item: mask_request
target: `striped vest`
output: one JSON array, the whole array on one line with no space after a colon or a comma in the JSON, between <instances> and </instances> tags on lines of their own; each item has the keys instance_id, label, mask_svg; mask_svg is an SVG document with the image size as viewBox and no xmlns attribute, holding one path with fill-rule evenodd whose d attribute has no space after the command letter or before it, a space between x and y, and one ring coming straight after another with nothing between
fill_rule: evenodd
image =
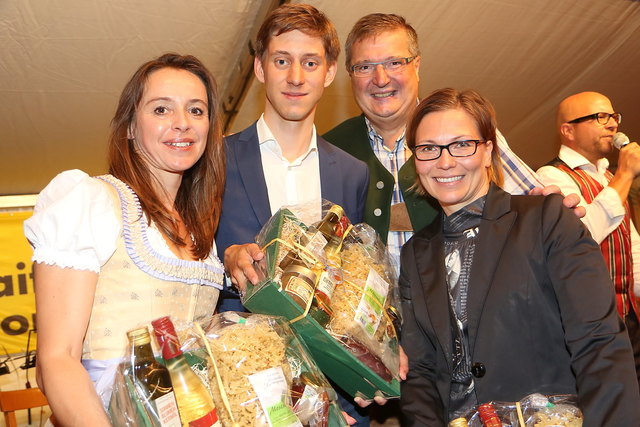
<instances>
[{"instance_id":1,"label":"striped vest","mask_svg":"<svg viewBox=\"0 0 640 427\"><path fill-rule=\"evenodd\" d=\"M625 217L619 226L600 243L601 251L608 267L615 288L618 313L625 318L632 309L638 318L638 310L634 296L633 285L634 285L632 251L630 231L630 212L628 202L624 202ZM604 188L600 183L583 170L578 168L572 169L564 162L560 158L556 158L548 164L556 167L569 175L578 186L583 197L587 203L592 203L594 199ZM612 179L613 174L608 170L604 173L608 182Z\"/></svg>"}]
</instances>

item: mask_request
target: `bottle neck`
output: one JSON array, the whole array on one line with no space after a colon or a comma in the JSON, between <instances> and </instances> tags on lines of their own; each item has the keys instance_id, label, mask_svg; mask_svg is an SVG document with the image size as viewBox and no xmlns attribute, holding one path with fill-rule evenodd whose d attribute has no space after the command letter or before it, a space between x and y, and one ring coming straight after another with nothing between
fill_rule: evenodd
<instances>
[{"instance_id":1,"label":"bottle neck","mask_svg":"<svg viewBox=\"0 0 640 427\"><path fill-rule=\"evenodd\" d=\"M177 337L170 335L166 331L162 331L159 337L158 341L162 351L163 358L166 360L173 359L182 355L183 353L178 342Z\"/></svg>"},{"instance_id":2,"label":"bottle neck","mask_svg":"<svg viewBox=\"0 0 640 427\"><path fill-rule=\"evenodd\" d=\"M133 351L134 354L136 358L141 360L154 359L152 348L149 342L144 344L138 344L134 346Z\"/></svg>"},{"instance_id":3,"label":"bottle neck","mask_svg":"<svg viewBox=\"0 0 640 427\"><path fill-rule=\"evenodd\" d=\"M175 328L168 316L152 321L152 323L158 344L162 352L163 358L166 360L172 359L182 355L179 342Z\"/></svg>"}]
</instances>

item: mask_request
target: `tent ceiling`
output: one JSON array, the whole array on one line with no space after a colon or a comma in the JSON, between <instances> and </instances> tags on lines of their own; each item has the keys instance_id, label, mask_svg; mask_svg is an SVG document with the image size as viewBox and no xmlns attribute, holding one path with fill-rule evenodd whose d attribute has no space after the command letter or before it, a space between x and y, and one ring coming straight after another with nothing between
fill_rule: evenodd
<instances>
[{"instance_id":1,"label":"tent ceiling","mask_svg":"<svg viewBox=\"0 0 640 427\"><path fill-rule=\"evenodd\" d=\"M252 0L194 0L187 3L177 0L104 0L1 0L0 5L0 154L0 195L38 193L55 174L65 169L80 168L92 174L104 173L108 127L120 91L131 73L144 61L167 51L195 54L211 68L223 91L237 81L240 71L236 64L247 54L248 41L261 21L267 2ZM473 88L486 95L496 106L499 124L514 150L534 168L553 158L558 148L554 128L554 110L564 96L583 90L595 90L607 94L624 117L621 129L634 140L640 138L640 78L640 3L628 0L535 1L507 0L398 1L352 0L348 2L310 0L334 21L342 42L357 18L372 11L404 14L419 32L422 55L420 96L440 87ZM341 55L338 77L326 91L317 113L317 128L322 133L349 116L358 115ZM263 90L254 80L229 130L238 131L254 121L263 109Z\"/></svg>"}]
</instances>

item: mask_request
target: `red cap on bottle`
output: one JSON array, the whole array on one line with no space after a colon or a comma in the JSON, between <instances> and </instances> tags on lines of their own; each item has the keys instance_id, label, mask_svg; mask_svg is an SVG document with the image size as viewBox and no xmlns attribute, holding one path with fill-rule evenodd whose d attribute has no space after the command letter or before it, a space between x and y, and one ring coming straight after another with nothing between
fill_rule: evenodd
<instances>
[{"instance_id":1,"label":"red cap on bottle","mask_svg":"<svg viewBox=\"0 0 640 427\"><path fill-rule=\"evenodd\" d=\"M156 338L164 359L167 360L178 356L182 354L179 341L173 324L169 317L167 316L152 321L152 324Z\"/></svg>"}]
</instances>

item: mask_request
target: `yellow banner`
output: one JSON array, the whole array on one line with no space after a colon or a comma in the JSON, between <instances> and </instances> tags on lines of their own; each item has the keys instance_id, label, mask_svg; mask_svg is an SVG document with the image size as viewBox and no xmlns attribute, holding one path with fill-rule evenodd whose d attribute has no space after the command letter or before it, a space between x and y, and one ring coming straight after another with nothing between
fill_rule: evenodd
<instances>
[{"instance_id":1,"label":"yellow banner","mask_svg":"<svg viewBox=\"0 0 640 427\"><path fill-rule=\"evenodd\" d=\"M23 221L32 215L32 211L18 211L14 212L0 212L0 344L0 357L4 355L6 350L9 354L26 353L29 331L35 329L35 303L33 277L31 260L32 250L23 234ZM35 335L32 331L29 350L35 349Z\"/></svg>"}]
</instances>

